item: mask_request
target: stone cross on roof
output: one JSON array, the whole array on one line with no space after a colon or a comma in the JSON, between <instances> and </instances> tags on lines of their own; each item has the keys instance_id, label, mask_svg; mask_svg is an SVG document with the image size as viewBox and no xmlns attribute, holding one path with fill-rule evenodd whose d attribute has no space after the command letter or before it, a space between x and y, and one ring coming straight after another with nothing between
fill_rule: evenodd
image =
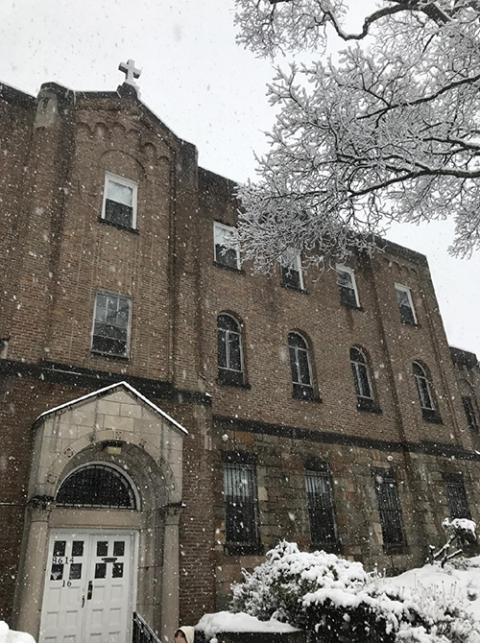
<instances>
[{"instance_id":1,"label":"stone cross on roof","mask_svg":"<svg viewBox=\"0 0 480 643\"><path fill-rule=\"evenodd\" d=\"M120 63L118 69L125 74L125 78L124 83L132 86L136 89L139 89L134 80L139 78L141 73L140 69L135 68L135 63L133 59L128 59L126 63Z\"/></svg>"}]
</instances>

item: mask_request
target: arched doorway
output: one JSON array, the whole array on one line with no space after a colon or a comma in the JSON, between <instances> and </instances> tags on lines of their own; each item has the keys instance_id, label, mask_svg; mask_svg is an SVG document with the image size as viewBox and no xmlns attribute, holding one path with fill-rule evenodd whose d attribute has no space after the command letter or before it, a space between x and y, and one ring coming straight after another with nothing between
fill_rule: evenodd
<instances>
[{"instance_id":1,"label":"arched doorway","mask_svg":"<svg viewBox=\"0 0 480 643\"><path fill-rule=\"evenodd\" d=\"M138 538L135 530L121 529L107 529L103 527L94 529L54 529L50 530L47 565L43 597L39 643L69 640L73 642L102 641L131 641L131 618L136 592L136 565ZM122 470L111 463L99 462L79 466L61 482L55 500L56 507L81 509L88 508L114 512L128 511L133 512L140 510L140 499L132 482ZM122 522L120 514L118 522Z\"/></svg>"}]
</instances>

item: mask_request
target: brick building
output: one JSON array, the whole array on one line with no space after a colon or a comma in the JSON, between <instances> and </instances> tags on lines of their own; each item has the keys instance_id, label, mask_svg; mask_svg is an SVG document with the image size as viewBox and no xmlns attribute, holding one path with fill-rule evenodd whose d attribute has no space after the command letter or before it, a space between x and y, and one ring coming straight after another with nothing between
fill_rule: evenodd
<instances>
[{"instance_id":1,"label":"brick building","mask_svg":"<svg viewBox=\"0 0 480 643\"><path fill-rule=\"evenodd\" d=\"M0 616L44 641L129 640L134 610L162 635L226 604L230 583L281 538L296 540L303 548L322 547L393 571L422 562L427 544L441 542L444 516L479 518L480 443L479 432L480 369L475 355L448 346L425 256L391 243L372 259L361 255L331 271L304 270L294 255L291 269L260 276L241 264L231 233L237 211L231 181L198 167L195 147L177 137L140 101L134 88L125 82L116 92L76 92L48 82L36 98L0 84L0 202L4 226L0 241L1 304L0 313L0 393L1 397L0 520Z\"/></svg>"}]
</instances>

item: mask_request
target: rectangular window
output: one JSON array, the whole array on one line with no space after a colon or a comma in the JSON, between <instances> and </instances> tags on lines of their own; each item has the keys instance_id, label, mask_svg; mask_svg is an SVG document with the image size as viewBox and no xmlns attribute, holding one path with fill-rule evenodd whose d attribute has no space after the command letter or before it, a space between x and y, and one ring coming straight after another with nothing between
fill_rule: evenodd
<instances>
[{"instance_id":1,"label":"rectangular window","mask_svg":"<svg viewBox=\"0 0 480 643\"><path fill-rule=\"evenodd\" d=\"M302 271L301 256L298 251L293 250L288 253L290 261L288 266L281 266L282 278L282 284L286 287L299 290L304 290L303 273Z\"/></svg>"},{"instance_id":2,"label":"rectangular window","mask_svg":"<svg viewBox=\"0 0 480 643\"><path fill-rule=\"evenodd\" d=\"M305 479L309 518L311 538L311 541L314 546L321 545L327 545L334 546L337 542L337 537L332 488L330 474L326 466L324 470L307 469L305 473Z\"/></svg>"},{"instance_id":3,"label":"rectangular window","mask_svg":"<svg viewBox=\"0 0 480 643\"><path fill-rule=\"evenodd\" d=\"M399 309L401 322L405 324L416 325L417 321L410 288L397 283L396 282L395 287L396 298Z\"/></svg>"},{"instance_id":4,"label":"rectangular window","mask_svg":"<svg viewBox=\"0 0 480 643\"><path fill-rule=\"evenodd\" d=\"M236 238L236 231L234 227L225 225L218 222L214 222L214 259L217 264L238 270L240 269L240 255L238 242Z\"/></svg>"},{"instance_id":5,"label":"rectangular window","mask_svg":"<svg viewBox=\"0 0 480 643\"><path fill-rule=\"evenodd\" d=\"M226 461L224 465L224 486L226 543L233 546L253 550L259 546L259 538L257 524L257 499L256 470L254 462L234 461Z\"/></svg>"},{"instance_id":6,"label":"rectangular window","mask_svg":"<svg viewBox=\"0 0 480 643\"><path fill-rule=\"evenodd\" d=\"M337 263L336 267L337 279L337 283L340 293L340 300L343 306L353 308L359 308L360 305L354 271L350 268Z\"/></svg>"},{"instance_id":7,"label":"rectangular window","mask_svg":"<svg viewBox=\"0 0 480 643\"><path fill-rule=\"evenodd\" d=\"M465 518L470 519L471 517L462 474L453 474L444 474L449 514L450 519L461 518Z\"/></svg>"},{"instance_id":8,"label":"rectangular window","mask_svg":"<svg viewBox=\"0 0 480 643\"><path fill-rule=\"evenodd\" d=\"M463 396L462 401L464 408L467 420L468 428L473 431L478 432L479 428L473 400L470 396Z\"/></svg>"},{"instance_id":9,"label":"rectangular window","mask_svg":"<svg viewBox=\"0 0 480 643\"><path fill-rule=\"evenodd\" d=\"M109 355L126 357L128 355L129 343L129 334L131 303L129 298L120 295L109 293L97 293L95 303L94 318L92 340L92 351Z\"/></svg>"},{"instance_id":10,"label":"rectangular window","mask_svg":"<svg viewBox=\"0 0 480 643\"><path fill-rule=\"evenodd\" d=\"M373 472L383 538L383 543L386 548L404 545L404 536L401 509L396 481L393 471L378 469Z\"/></svg>"},{"instance_id":11,"label":"rectangular window","mask_svg":"<svg viewBox=\"0 0 480 643\"><path fill-rule=\"evenodd\" d=\"M102 218L109 222L124 228L135 228L136 224L137 188L136 183L127 179L107 173L105 178L104 197L102 212Z\"/></svg>"}]
</instances>

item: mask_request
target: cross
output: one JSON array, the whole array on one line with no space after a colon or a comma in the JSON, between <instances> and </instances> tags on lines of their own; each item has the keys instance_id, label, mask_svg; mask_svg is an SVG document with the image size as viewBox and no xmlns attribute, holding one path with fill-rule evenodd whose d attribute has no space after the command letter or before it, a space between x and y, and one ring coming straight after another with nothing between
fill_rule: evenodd
<instances>
[{"instance_id":1,"label":"cross","mask_svg":"<svg viewBox=\"0 0 480 643\"><path fill-rule=\"evenodd\" d=\"M128 59L126 63L120 63L118 69L126 75L124 82L134 87L138 87L137 86L134 79L138 79L140 76L142 70L135 68L135 63L133 59Z\"/></svg>"}]
</instances>

